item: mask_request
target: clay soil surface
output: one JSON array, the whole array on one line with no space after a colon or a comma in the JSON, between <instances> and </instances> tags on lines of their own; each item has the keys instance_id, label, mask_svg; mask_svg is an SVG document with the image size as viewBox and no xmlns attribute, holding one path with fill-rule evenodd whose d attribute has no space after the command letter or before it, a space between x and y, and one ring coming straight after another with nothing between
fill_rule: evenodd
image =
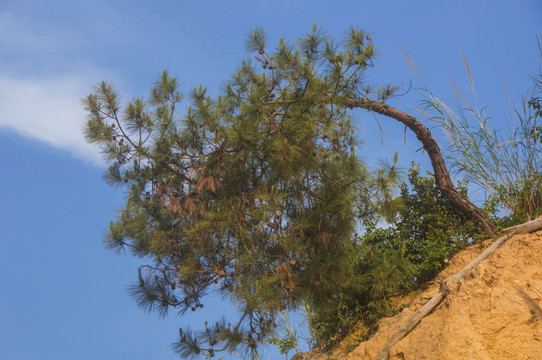
<instances>
[{"instance_id":1,"label":"clay soil surface","mask_svg":"<svg viewBox=\"0 0 542 360\"><path fill-rule=\"evenodd\" d=\"M450 294L404 338L390 350L390 360L448 360L465 359L474 360L527 359L538 360L542 358L542 230L532 234L517 235L505 243L471 271L461 282L458 287L450 288ZM424 291L417 293L410 306L394 317L381 320L379 324L379 330L367 341L352 345L352 339L347 339L329 352L324 353L312 352L297 357L307 360L366 360L373 359L380 348L399 326L409 318L439 290L439 285L435 282ZM476 245L461 252L452 258L449 265L439 276L445 280L449 279L483 251L482 246Z\"/></svg>"}]
</instances>

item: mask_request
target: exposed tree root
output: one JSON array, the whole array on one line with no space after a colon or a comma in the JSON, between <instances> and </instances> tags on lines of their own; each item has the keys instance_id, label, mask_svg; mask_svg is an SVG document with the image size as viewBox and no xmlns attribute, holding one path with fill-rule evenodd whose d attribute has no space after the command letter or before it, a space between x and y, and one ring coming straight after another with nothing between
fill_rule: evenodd
<instances>
[{"instance_id":1,"label":"exposed tree root","mask_svg":"<svg viewBox=\"0 0 542 360\"><path fill-rule=\"evenodd\" d=\"M391 348L402 339L411 331L415 328L420 321L428 314L447 296L449 292L456 288L460 280L476 266L490 255L494 251L515 235L529 233L542 229L542 218L540 218L504 230L505 235L501 237L449 280L448 282L442 282L439 292L435 295L419 310L398 329L387 341L381 348L373 360L388 360Z\"/></svg>"}]
</instances>

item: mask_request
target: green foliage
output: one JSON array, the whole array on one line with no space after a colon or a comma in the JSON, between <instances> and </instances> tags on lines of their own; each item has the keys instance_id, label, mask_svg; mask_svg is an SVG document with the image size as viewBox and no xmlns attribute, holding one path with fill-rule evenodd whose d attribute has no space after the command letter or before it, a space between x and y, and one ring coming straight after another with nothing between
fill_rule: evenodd
<instances>
[{"instance_id":1,"label":"green foliage","mask_svg":"<svg viewBox=\"0 0 542 360\"><path fill-rule=\"evenodd\" d=\"M384 230L376 229L369 232L365 238L368 244L377 248L381 247L385 249L389 247L396 249L402 248L409 261L416 266L415 276L416 282L423 282L434 278L452 255L481 238L479 231L474 223L466 219L464 215L455 209L436 187L434 178L429 172L427 177L421 176L418 165L412 164L408 176L409 184L403 183L399 198L403 205L396 210L395 214L390 215L387 221L394 225ZM467 190L460 182L458 189L463 196L467 199ZM412 284L413 279L407 280Z\"/></svg>"},{"instance_id":2,"label":"green foliage","mask_svg":"<svg viewBox=\"0 0 542 360\"><path fill-rule=\"evenodd\" d=\"M297 338L294 333L290 333L283 335L283 337L282 338L272 337L268 339L268 343L275 345L279 348L281 356L282 355L287 355L289 351L296 348L297 346Z\"/></svg>"},{"instance_id":3,"label":"green foliage","mask_svg":"<svg viewBox=\"0 0 542 360\"><path fill-rule=\"evenodd\" d=\"M398 271L384 250L365 252L354 234L357 217L376 218L391 194L397 173L394 165L370 171L354 153L357 143L346 100L355 97L389 98L396 89L389 87L373 90L363 80L366 69L372 65L374 49L370 36L353 27L342 44L336 44L315 28L294 47L281 39L278 48L271 53L266 47L267 37L260 29L250 33L247 49L257 52L254 63L244 61L218 97L212 99L201 85L190 94L190 106L184 108L178 81L164 71L147 98L137 98L123 105L111 84L100 83L84 101L89 118L86 128L87 140L99 145L110 165L105 179L111 184L126 189L127 200L117 219L111 223L105 246L115 251L128 249L133 255L147 259L150 264L140 267L138 281L129 291L143 309L165 316L172 308L180 314L202 308L206 294L214 292L237 304L241 316L230 324L221 321L200 331L180 330L179 339L172 348L182 357L202 355L212 356L219 351L235 351L239 348L254 357L258 347L275 332L277 314L307 301L315 313L331 321L338 300L335 294L348 294L338 327L351 320L358 296L363 299L368 288L374 296L396 288L395 282L375 285ZM402 252L393 251L391 259Z\"/></svg>"},{"instance_id":4,"label":"green foliage","mask_svg":"<svg viewBox=\"0 0 542 360\"><path fill-rule=\"evenodd\" d=\"M275 345L279 348L280 354L287 355L289 351L294 350L298 353L300 352L298 341L298 335L297 330L293 327L291 323L289 314L286 312L281 312L280 317L277 328L279 333L283 337L272 337L268 339L268 343Z\"/></svg>"},{"instance_id":5,"label":"green foliage","mask_svg":"<svg viewBox=\"0 0 542 360\"><path fill-rule=\"evenodd\" d=\"M377 228L375 222L365 221L366 233L358 238L356 245L356 274L360 274L362 281L358 282L358 291L350 293L349 289L344 289L330 297L330 305L323 310L319 308L310 314L308 323L316 346L329 345L329 340L361 323L371 330L378 319L386 316L392 316L402 309L390 305L390 296L406 291L417 285L432 279L443 269L449 258L462 249L480 239L477 226L452 207L448 200L444 198L436 186L433 175L421 176L418 166L413 164L408 175L408 184L402 183L400 195L392 202L395 205L387 210L389 228ZM458 190L466 197L466 188L460 185Z\"/></svg>"},{"instance_id":6,"label":"green foliage","mask_svg":"<svg viewBox=\"0 0 542 360\"><path fill-rule=\"evenodd\" d=\"M314 309L308 316L308 323L313 341L313 346L318 347L330 345L330 341L337 340L354 326L361 322L370 327L380 318L388 315L388 302L389 296L407 288L411 285L416 273L416 268L408 259L404 247L395 247L390 244L382 244L376 246L364 236L358 236L356 243L355 270L352 276L359 277L355 287L338 289L337 293L330 295L327 306ZM377 232L382 230L373 230Z\"/></svg>"}]
</instances>

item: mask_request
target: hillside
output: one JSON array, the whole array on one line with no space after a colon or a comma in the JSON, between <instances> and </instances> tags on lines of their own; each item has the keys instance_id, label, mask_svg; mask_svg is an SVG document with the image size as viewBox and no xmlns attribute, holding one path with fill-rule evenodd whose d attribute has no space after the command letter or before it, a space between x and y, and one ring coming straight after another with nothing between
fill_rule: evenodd
<instances>
[{"instance_id":1,"label":"hillside","mask_svg":"<svg viewBox=\"0 0 542 360\"><path fill-rule=\"evenodd\" d=\"M452 280L454 276L481 253L485 250L479 245L469 247L451 259L449 265L440 275L449 285L445 298L401 340L392 347L389 353L389 360L448 359L542 359L542 270L542 230L531 233L513 236L471 269L457 282ZM298 357L307 360L364 360L374 359L379 350L396 331L402 325L437 293L442 289L438 281L415 294L409 306L396 316L380 320L378 331L366 341L352 346L352 337L327 353L311 352Z\"/></svg>"}]
</instances>

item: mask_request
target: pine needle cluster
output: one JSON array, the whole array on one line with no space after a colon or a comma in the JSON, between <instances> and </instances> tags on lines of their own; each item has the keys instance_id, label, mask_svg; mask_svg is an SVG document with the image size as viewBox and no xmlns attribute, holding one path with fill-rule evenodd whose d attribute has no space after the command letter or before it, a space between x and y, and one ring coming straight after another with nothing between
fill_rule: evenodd
<instances>
[{"instance_id":1,"label":"pine needle cluster","mask_svg":"<svg viewBox=\"0 0 542 360\"><path fill-rule=\"evenodd\" d=\"M264 31L256 30L247 38L247 50L254 52L253 61L244 61L225 86L221 95L212 99L204 87L194 89L185 103L177 79L164 71L147 97L136 98L124 105L112 84L101 82L84 101L89 117L85 130L88 141L99 145L109 164L106 181L127 190L127 200L119 215L110 225L105 246L115 251L129 250L133 255L147 259L150 263L140 267L138 281L129 290L141 307L164 316L172 309L180 314L202 308L207 294L218 293L238 305L239 318L229 323L221 321L200 331L181 330L173 349L183 358L203 354L211 356L220 351L241 349L254 354L260 344L276 330L276 315L308 302L313 309L324 311L339 290L354 295L364 291L364 274L360 274L355 232L359 217L376 217L390 195L397 177L396 165L370 170L356 155L357 140L347 99L372 96L384 100L393 94L395 88L373 89L362 79L365 71L371 67L375 51L370 35L356 28L350 30L340 45L315 28L293 46L280 39L278 48L270 52Z\"/></svg>"}]
</instances>

